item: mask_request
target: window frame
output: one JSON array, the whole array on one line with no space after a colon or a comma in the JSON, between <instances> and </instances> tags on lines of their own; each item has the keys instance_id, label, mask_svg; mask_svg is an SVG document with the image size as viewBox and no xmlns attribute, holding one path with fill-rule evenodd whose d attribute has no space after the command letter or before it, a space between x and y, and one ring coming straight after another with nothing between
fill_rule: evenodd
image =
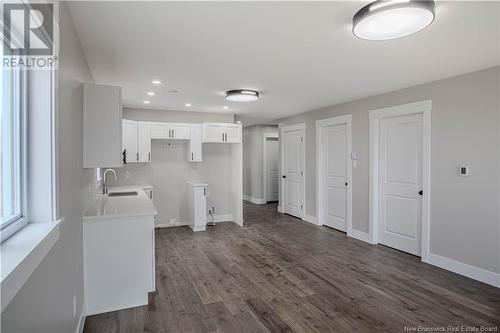
<instances>
[{"instance_id":1,"label":"window frame","mask_svg":"<svg viewBox=\"0 0 500 333\"><path fill-rule=\"evenodd\" d=\"M14 162L20 164L15 166L16 177L19 177L19 187L17 191L21 193L15 193L16 199L16 204L19 205L18 213L14 215L6 222L0 225L0 243L4 241L28 224L29 218L28 213L27 190L28 181L27 177L28 155L28 149L27 145L28 139L28 123L27 119L28 99L28 70L16 69L10 74L14 74L10 78L13 88L11 92L13 101L12 106L20 112L18 120L15 124L16 130L20 133L16 135L15 144L19 146L18 154L15 158Z\"/></svg>"}]
</instances>

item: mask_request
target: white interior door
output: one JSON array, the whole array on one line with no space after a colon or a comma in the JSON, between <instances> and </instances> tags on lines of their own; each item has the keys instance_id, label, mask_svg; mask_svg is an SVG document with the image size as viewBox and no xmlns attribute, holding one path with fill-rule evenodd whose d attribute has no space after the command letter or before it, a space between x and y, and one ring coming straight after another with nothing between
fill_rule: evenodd
<instances>
[{"instance_id":1,"label":"white interior door","mask_svg":"<svg viewBox=\"0 0 500 333\"><path fill-rule=\"evenodd\" d=\"M278 201L279 173L279 142L278 138L266 138L265 144L266 144L266 183L266 201Z\"/></svg>"},{"instance_id":2,"label":"white interior door","mask_svg":"<svg viewBox=\"0 0 500 333\"><path fill-rule=\"evenodd\" d=\"M304 129L294 129L292 130L283 130L284 153L283 174L283 186L284 190L283 197L283 212L297 217L302 217L303 200L302 196L304 183L303 178L303 144Z\"/></svg>"},{"instance_id":3,"label":"white interior door","mask_svg":"<svg viewBox=\"0 0 500 333\"><path fill-rule=\"evenodd\" d=\"M324 173L322 178L324 182L323 191L323 206L324 225L346 232L347 228L348 196L348 153L349 155L348 146L349 142L347 124L339 124L323 128L323 159L324 163L323 168Z\"/></svg>"},{"instance_id":4,"label":"white interior door","mask_svg":"<svg viewBox=\"0 0 500 333\"><path fill-rule=\"evenodd\" d=\"M416 114L380 119L379 169L379 243L416 255L420 255L421 247L422 196L420 195L422 188L422 149L423 143L422 138L423 118L422 114Z\"/></svg>"}]
</instances>

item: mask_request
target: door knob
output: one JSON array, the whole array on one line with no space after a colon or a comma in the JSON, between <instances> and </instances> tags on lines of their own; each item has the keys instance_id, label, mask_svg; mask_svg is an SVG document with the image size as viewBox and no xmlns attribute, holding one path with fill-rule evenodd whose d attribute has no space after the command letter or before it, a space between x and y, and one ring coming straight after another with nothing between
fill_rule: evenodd
<instances>
[{"instance_id":1,"label":"door knob","mask_svg":"<svg viewBox=\"0 0 500 333\"><path fill-rule=\"evenodd\" d=\"M418 194L421 195L423 195L423 191L421 189Z\"/></svg>"},{"instance_id":2,"label":"door knob","mask_svg":"<svg viewBox=\"0 0 500 333\"><path fill-rule=\"evenodd\" d=\"M286 178L286 175L283 175L282 178Z\"/></svg>"}]
</instances>

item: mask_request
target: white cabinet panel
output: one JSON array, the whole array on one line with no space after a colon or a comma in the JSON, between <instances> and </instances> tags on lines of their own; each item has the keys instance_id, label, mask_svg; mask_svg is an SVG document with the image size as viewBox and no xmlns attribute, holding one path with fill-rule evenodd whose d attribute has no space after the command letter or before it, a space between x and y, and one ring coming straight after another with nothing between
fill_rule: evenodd
<instances>
[{"instance_id":1,"label":"white cabinet panel","mask_svg":"<svg viewBox=\"0 0 500 333\"><path fill-rule=\"evenodd\" d=\"M211 143L241 143L241 124L221 123L204 123L202 126L202 142Z\"/></svg>"},{"instance_id":2,"label":"white cabinet panel","mask_svg":"<svg viewBox=\"0 0 500 333\"><path fill-rule=\"evenodd\" d=\"M151 125L151 138L154 139L169 139L170 137L170 129L167 123L156 122L152 122Z\"/></svg>"},{"instance_id":3,"label":"white cabinet panel","mask_svg":"<svg viewBox=\"0 0 500 333\"><path fill-rule=\"evenodd\" d=\"M188 196L189 218L188 224L190 228L194 231L202 231L206 230L206 192L207 184L196 183L188 182Z\"/></svg>"},{"instance_id":4,"label":"white cabinet panel","mask_svg":"<svg viewBox=\"0 0 500 333\"><path fill-rule=\"evenodd\" d=\"M122 134L123 152L126 163L132 163L138 161L138 157L137 134L137 123L138 122L124 119L122 122Z\"/></svg>"},{"instance_id":5,"label":"white cabinet panel","mask_svg":"<svg viewBox=\"0 0 500 333\"><path fill-rule=\"evenodd\" d=\"M122 167L122 118L121 87L90 84L83 84L83 168L111 167Z\"/></svg>"},{"instance_id":6,"label":"white cabinet panel","mask_svg":"<svg viewBox=\"0 0 500 333\"><path fill-rule=\"evenodd\" d=\"M188 161L193 162L201 162L202 160L202 154L201 125L193 124L191 124L190 129L190 141L188 147Z\"/></svg>"},{"instance_id":7,"label":"white cabinet panel","mask_svg":"<svg viewBox=\"0 0 500 333\"><path fill-rule=\"evenodd\" d=\"M225 128L224 124L214 123L206 123L204 124L203 125L203 142L223 142L223 137L225 129Z\"/></svg>"},{"instance_id":8,"label":"white cabinet panel","mask_svg":"<svg viewBox=\"0 0 500 333\"><path fill-rule=\"evenodd\" d=\"M151 122L143 122L139 121L137 124L137 136L138 158L138 162L151 162Z\"/></svg>"},{"instance_id":9,"label":"white cabinet panel","mask_svg":"<svg viewBox=\"0 0 500 333\"><path fill-rule=\"evenodd\" d=\"M186 140L190 139L190 124L180 124L172 123L170 124L171 134L171 138L174 139Z\"/></svg>"},{"instance_id":10,"label":"white cabinet panel","mask_svg":"<svg viewBox=\"0 0 500 333\"><path fill-rule=\"evenodd\" d=\"M227 125L226 126L226 131L225 140L226 142L237 143L241 142L241 125L239 124L229 124Z\"/></svg>"}]
</instances>

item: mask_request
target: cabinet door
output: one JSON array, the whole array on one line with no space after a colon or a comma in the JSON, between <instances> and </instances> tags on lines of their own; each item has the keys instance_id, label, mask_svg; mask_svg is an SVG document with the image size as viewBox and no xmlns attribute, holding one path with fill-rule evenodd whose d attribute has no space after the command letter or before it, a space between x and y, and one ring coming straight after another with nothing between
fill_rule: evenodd
<instances>
[{"instance_id":1,"label":"cabinet door","mask_svg":"<svg viewBox=\"0 0 500 333\"><path fill-rule=\"evenodd\" d=\"M121 87L90 84L83 84L83 168L113 167L121 167L122 165L122 120Z\"/></svg>"},{"instance_id":2,"label":"cabinet door","mask_svg":"<svg viewBox=\"0 0 500 333\"><path fill-rule=\"evenodd\" d=\"M226 125L225 138L225 142L234 143L240 143L241 141L241 125L239 124L228 124Z\"/></svg>"},{"instance_id":3,"label":"cabinet door","mask_svg":"<svg viewBox=\"0 0 500 333\"><path fill-rule=\"evenodd\" d=\"M125 150L126 163L132 163L138 161L137 156L138 151L137 144L137 123L138 122L124 119L122 122L122 136L123 150Z\"/></svg>"},{"instance_id":4,"label":"cabinet door","mask_svg":"<svg viewBox=\"0 0 500 333\"><path fill-rule=\"evenodd\" d=\"M143 122L139 121L137 124L137 136L138 158L138 162L151 162L151 122Z\"/></svg>"},{"instance_id":5,"label":"cabinet door","mask_svg":"<svg viewBox=\"0 0 500 333\"><path fill-rule=\"evenodd\" d=\"M169 139L171 131L170 132L169 123L153 122L151 124L151 138L154 139Z\"/></svg>"},{"instance_id":6,"label":"cabinet door","mask_svg":"<svg viewBox=\"0 0 500 333\"><path fill-rule=\"evenodd\" d=\"M202 136L203 142L223 142L223 136L225 132L225 125L220 123L206 123L204 124L203 125Z\"/></svg>"},{"instance_id":7,"label":"cabinet door","mask_svg":"<svg viewBox=\"0 0 500 333\"><path fill-rule=\"evenodd\" d=\"M188 153L188 161L193 162L201 162L202 160L202 142L201 138L202 134L201 125L191 125L190 128L190 139Z\"/></svg>"},{"instance_id":8,"label":"cabinet door","mask_svg":"<svg viewBox=\"0 0 500 333\"><path fill-rule=\"evenodd\" d=\"M190 124L181 124L171 123L170 126L172 132L171 133L171 138L176 139L181 139L188 140L190 137Z\"/></svg>"}]
</instances>

